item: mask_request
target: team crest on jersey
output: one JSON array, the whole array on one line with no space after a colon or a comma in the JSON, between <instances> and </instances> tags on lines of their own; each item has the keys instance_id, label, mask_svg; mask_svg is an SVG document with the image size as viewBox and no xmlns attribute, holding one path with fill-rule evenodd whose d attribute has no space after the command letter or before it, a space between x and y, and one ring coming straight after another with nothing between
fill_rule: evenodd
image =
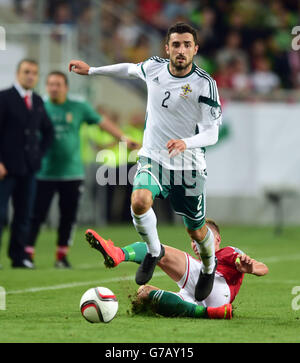
<instances>
[{"instance_id":1,"label":"team crest on jersey","mask_svg":"<svg viewBox=\"0 0 300 363\"><path fill-rule=\"evenodd\" d=\"M190 92L191 94L192 90L189 84L187 84L183 86L180 88L184 91L180 94L180 97L184 98L185 100L188 96Z\"/></svg>"},{"instance_id":2,"label":"team crest on jersey","mask_svg":"<svg viewBox=\"0 0 300 363\"><path fill-rule=\"evenodd\" d=\"M69 124L70 123L73 121L73 116L71 112L67 112L69 113L66 113L66 120Z\"/></svg>"}]
</instances>

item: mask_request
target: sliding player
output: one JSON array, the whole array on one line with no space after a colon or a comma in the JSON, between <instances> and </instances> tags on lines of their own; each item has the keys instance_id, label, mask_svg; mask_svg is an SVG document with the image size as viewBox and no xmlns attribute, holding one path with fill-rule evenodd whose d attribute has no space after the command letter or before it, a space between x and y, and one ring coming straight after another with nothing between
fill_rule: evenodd
<instances>
[{"instance_id":1,"label":"sliding player","mask_svg":"<svg viewBox=\"0 0 300 363\"><path fill-rule=\"evenodd\" d=\"M142 285L150 281L156 265L165 253L157 232L157 219L152 207L153 201L156 197L163 198L169 197L175 212L183 217L184 224L191 238L196 244L203 262L195 288L195 295L199 301L204 300L212 290L217 262L215 257L213 232L205 225L205 188L206 176L205 147L216 143L218 139L218 130L221 123L221 108L216 83L208 74L193 63L193 59L198 50L196 30L186 24L178 22L168 30L165 48L169 59L153 57L144 62L137 64L124 63L95 68L81 61L73 60L69 63L69 70L82 75L94 75L113 76L125 78L139 78L147 84L148 96L145 131L142 148L139 152L138 172L135 176L131 201L131 209L134 225L143 240L147 243L148 251L136 274L136 283Z\"/></svg>"},{"instance_id":2,"label":"sliding player","mask_svg":"<svg viewBox=\"0 0 300 363\"><path fill-rule=\"evenodd\" d=\"M214 280L214 285L211 293L204 301L198 301L195 297L195 286L202 263L194 242L192 242L192 247L198 258L197 260L183 251L164 245L165 254L157 264L171 279L175 281L180 289L178 293L165 291L153 286L147 285L141 286L138 291L138 297L140 301L147 300L153 304L157 313L166 316L186 316L198 318L205 317L230 319L232 316L232 308L231 304L234 300L239 291L245 273L262 276L268 273L268 269L266 265L251 258L238 249L233 247L229 247L220 248L221 238L219 227L214 221L207 219L206 222L208 226L213 232L215 249L218 260L218 264ZM93 230L90 229L86 231L86 238L90 246L101 252L105 260L104 262L107 267L115 267L126 260L140 264L147 253L147 245L141 242L137 242L123 248L116 247L112 241L107 241L100 236Z\"/></svg>"}]
</instances>

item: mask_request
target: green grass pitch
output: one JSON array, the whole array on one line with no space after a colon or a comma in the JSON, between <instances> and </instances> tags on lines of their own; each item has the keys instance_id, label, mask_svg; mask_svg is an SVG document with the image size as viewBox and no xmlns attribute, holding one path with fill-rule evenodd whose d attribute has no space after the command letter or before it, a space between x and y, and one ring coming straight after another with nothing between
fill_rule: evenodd
<instances>
[{"instance_id":1,"label":"green grass pitch","mask_svg":"<svg viewBox=\"0 0 300 363\"><path fill-rule=\"evenodd\" d=\"M231 321L215 320L195 320L187 318L169 318L150 316L139 316L130 314L130 302L129 295L133 295L137 287L133 281L137 265L130 263L125 263L112 270L105 269L102 260L102 256L88 246L84 238L84 228L77 229L74 245L71 250L69 257L73 270L57 270L53 267L56 235L54 230L43 229L39 239L36 251L36 270L10 269L10 262L6 256L8 233L4 234L1 255L0 285L6 289L6 310L0 310L0 342L140 342L163 343L232 342L299 342L300 310L296 310L300 302L292 292L293 286L300 286L300 258L299 239L300 227L286 227L280 237L275 236L271 227L225 227L221 228L223 246L230 245L236 246L254 258L265 262L269 268L269 274L264 277L246 276L239 294L234 302L235 314ZM89 287L104 286L109 288L117 295L119 302L119 310L115 319L108 324L91 324L84 320L79 311L79 302L82 295ZM183 226L166 226L160 225L159 232L162 242L191 252L189 241ZM113 239L120 247L140 239L131 224L124 226L109 226L97 229L104 237ZM151 284L172 291L177 291L177 286L157 268Z\"/></svg>"}]
</instances>

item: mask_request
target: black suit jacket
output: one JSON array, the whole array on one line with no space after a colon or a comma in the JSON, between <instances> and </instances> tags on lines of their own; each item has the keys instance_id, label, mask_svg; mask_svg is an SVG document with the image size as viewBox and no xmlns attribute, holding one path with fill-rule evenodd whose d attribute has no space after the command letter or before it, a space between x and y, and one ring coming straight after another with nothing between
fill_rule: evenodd
<instances>
[{"instance_id":1,"label":"black suit jacket","mask_svg":"<svg viewBox=\"0 0 300 363\"><path fill-rule=\"evenodd\" d=\"M40 167L41 163L41 159L52 142L54 136L54 132L52 124L46 112L42 98L33 91L32 98L32 109L28 110L23 99L18 92L15 87L11 88L0 92L0 160L5 166L9 175L25 175L37 171Z\"/></svg>"}]
</instances>

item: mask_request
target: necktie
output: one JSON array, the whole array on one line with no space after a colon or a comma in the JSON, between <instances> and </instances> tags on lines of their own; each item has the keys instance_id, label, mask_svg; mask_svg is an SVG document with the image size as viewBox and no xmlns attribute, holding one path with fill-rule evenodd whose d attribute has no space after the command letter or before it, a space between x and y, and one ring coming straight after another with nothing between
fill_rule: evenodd
<instances>
[{"instance_id":1,"label":"necktie","mask_svg":"<svg viewBox=\"0 0 300 363\"><path fill-rule=\"evenodd\" d=\"M31 104L31 100L29 94L26 94L24 98L25 103L28 110L31 110L32 106Z\"/></svg>"}]
</instances>

